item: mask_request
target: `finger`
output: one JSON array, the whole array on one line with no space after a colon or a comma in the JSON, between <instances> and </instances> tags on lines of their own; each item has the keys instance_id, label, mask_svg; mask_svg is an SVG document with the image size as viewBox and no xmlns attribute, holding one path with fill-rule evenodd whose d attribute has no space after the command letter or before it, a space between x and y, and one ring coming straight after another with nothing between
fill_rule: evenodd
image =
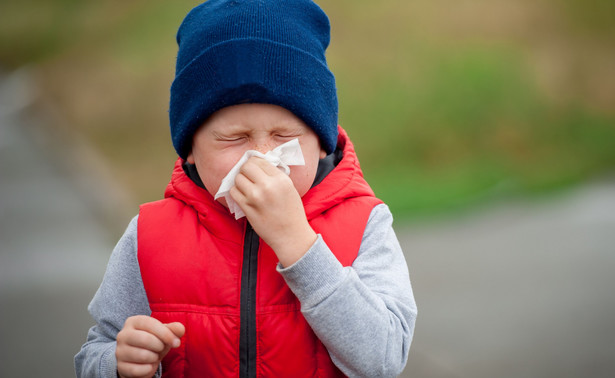
<instances>
[{"instance_id":1,"label":"finger","mask_svg":"<svg viewBox=\"0 0 615 378\"><path fill-rule=\"evenodd\" d=\"M235 178L235 183L234 187L240 191L244 195L248 193L255 184L254 182L253 182L243 174L239 173Z\"/></svg>"},{"instance_id":2,"label":"finger","mask_svg":"<svg viewBox=\"0 0 615 378\"><path fill-rule=\"evenodd\" d=\"M236 187L238 186L233 186L229 191L229 193L232 199L243 208L242 204L245 204L246 200L246 196Z\"/></svg>"},{"instance_id":3,"label":"finger","mask_svg":"<svg viewBox=\"0 0 615 378\"><path fill-rule=\"evenodd\" d=\"M134 347L147 349L153 351L157 353L161 352L165 348L165 344L157 337L149 332L135 329L130 335L130 337L126 337L124 341L126 344Z\"/></svg>"},{"instance_id":4,"label":"finger","mask_svg":"<svg viewBox=\"0 0 615 378\"><path fill-rule=\"evenodd\" d=\"M163 323L156 319L151 317L144 316L142 317L137 317L134 321L133 327L136 329L148 332L155 336L167 346L176 347L180 345L180 341L178 337L174 335L172 331L163 324Z\"/></svg>"},{"instance_id":5,"label":"finger","mask_svg":"<svg viewBox=\"0 0 615 378\"><path fill-rule=\"evenodd\" d=\"M186 330L184 325L182 323L178 322L174 322L172 323L168 323L164 325L171 330L176 337L180 338L184 335Z\"/></svg>"},{"instance_id":6,"label":"finger","mask_svg":"<svg viewBox=\"0 0 615 378\"><path fill-rule=\"evenodd\" d=\"M128 346L124 346L121 352L121 360L125 362L135 363L140 364L154 364L159 362L159 352L155 352L151 350L136 347Z\"/></svg>"},{"instance_id":7,"label":"finger","mask_svg":"<svg viewBox=\"0 0 615 378\"><path fill-rule=\"evenodd\" d=\"M267 178L268 174L264 171L262 167L264 163L271 166L271 164L262 158L252 157L245 163L241 167L239 173L245 176L246 178L255 183L258 183Z\"/></svg>"},{"instance_id":8,"label":"finger","mask_svg":"<svg viewBox=\"0 0 615 378\"><path fill-rule=\"evenodd\" d=\"M272 176L277 175L281 173L281 170L266 160L261 158L258 158L252 161L257 166L265 173L270 176Z\"/></svg>"},{"instance_id":9,"label":"finger","mask_svg":"<svg viewBox=\"0 0 615 378\"><path fill-rule=\"evenodd\" d=\"M158 364L154 365L148 364L139 364L127 362L118 362L118 367L117 365L119 375L126 378L133 377L152 377L158 368Z\"/></svg>"},{"instance_id":10,"label":"finger","mask_svg":"<svg viewBox=\"0 0 615 378\"><path fill-rule=\"evenodd\" d=\"M178 322L176 322L172 323L164 324L171 332L179 338L181 338L185 333L185 329L184 325ZM163 351L159 353L159 359L161 360L167 355L170 350L170 349L175 348L180 346L180 344L178 344L171 346L167 345L163 350Z\"/></svg>"}]
</instances>

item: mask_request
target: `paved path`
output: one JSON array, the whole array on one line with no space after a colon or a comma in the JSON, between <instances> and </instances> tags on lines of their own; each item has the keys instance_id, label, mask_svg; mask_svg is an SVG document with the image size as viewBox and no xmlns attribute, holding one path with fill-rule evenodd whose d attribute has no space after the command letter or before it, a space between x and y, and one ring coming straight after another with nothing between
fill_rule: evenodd
<instances>
[{"instance_id":1,"label":"paved path","mask_svg":"<svg viewBox=\"0 0 615 378\"><path fill-rule=\"evenodd\" d=\"M486 209L464 217L432 225L397 225L398 234L408 259L420 313L410 359L403 377L500 377L611 377L615 368L615 294L615 181L606 180L564 193L541 202L522 202ZM96 198L70 175L71 169L57 163L58 155L47 137L41 138L41 123L22 108L29 103L29 94L5 83L0 84L0 377L73 377L72 358L80 346L91 323L86 307L100 280L115 238L94 214Z\"/></svg>"},{"instance_id":2,"label":"paved path","mask_svg":"<svg viewBox=\"0 0 615 378\"><path fill-rule=\"evenodd\" d=\"M409 264L419 309L419 317L405 377L463 377L476 378L499 377L613 377L615 370L615 207L615 179L594 183L539 202L520 202L487 209L466 217L431 226L396 228Z\"/></svg>"},{"instance_id":3,"label":"paved path","mask_svg":"<svg viewBox=\"0 0 615 378\"><path fill-rule=\"evenodd\" d=\"M91 199L71 181L65 167L58 164L58 157L53 147L48 145L48 138L42 138L39 121L22 107L29 105L32 94L22 81L26 80L19 73L0 82L0 377L74 377L72 357L80 348L91 322L85 308L102 277L112 242L105 229L92 213Z\"/></svg>"}]
</instances>

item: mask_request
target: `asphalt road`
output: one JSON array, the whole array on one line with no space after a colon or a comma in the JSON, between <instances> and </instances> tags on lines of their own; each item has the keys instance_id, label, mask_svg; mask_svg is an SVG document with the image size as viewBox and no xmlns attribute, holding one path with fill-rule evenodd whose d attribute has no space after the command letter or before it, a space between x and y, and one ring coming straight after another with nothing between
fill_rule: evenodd
<instances>
[{"instance_id":1,"label":"asphalt road","mask_svg":"<svg viewBox=\"0 0 615 378\"><path fill-rule=\"evenodd\" d=\"M606 179L538 201L520 201L483 209L468 215L429 225L397 225L396 229L406 255L419 308L419 317L405 377L611 377L615 369L615 294L615 180ZM28 110L29 95L5 83L0 86L0 377L73 377L73 357L83 342L91 322L86 307L100 280L115 240L110 235L108 222L101 221L99 197L75 178L72 167L59 159L57 142L42 133L45 121ZM106 191L112 190L97 182L94 174L88 187Z\"/></svg>"},{"instance_id":2,"label":"asphalt road","mask_svg":"<svg viewBox=\"0 0 615 378\"><path fill-rule=\"evenodd\" d=\"M407 257L419 310L415 336L405 377L497 377L501 378L534 377L613 377L615 373L615 225L615 179L606 179L535 202L523 201L488 208L465 217L429 226L398 227L397 232Z\"/></svg>"},{"instance_id":3,"label":"asphalt road","mask_svg":"<svg viewBox=\"0 0 615 378\"><path fill-rule=\"evenodd\" d=\"M86 307L102 276L112 243L108 233L93 210L92 200L72 178L67 167L61 164L58 152L50 139L41 133L44 121L39 118L40 114L32 113L28 107L34 94L22 81L26 79L18 74L0 82L0 377L72 377L74 373L72 358L84 341L87 330L91 323Z\"/></svg>"}]
</instances>

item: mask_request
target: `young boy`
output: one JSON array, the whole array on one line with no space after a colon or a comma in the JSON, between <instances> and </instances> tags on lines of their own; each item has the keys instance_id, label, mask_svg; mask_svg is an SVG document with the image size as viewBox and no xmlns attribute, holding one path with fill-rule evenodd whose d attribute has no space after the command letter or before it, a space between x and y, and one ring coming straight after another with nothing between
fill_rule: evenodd
<instances>
[{"instance_id":1,"label":"young boy","mask_svg":"<svg viewBox=\"0 0 615 378\"><path fill-rule=\"evenodd\" d=\"M175 79L171 88L170 113L172 141L179 156L164 200L143 205L114 250L101 285L88 308L96 322L75 361L78 377L168 377L343 376L394 376L404 370L417 313L404 256L392 228L392 217L387 206L377 199L364 180L353 147L345 131L337 126L337 101L334 77L326 65L325 52L329 42L329 20L320 7L308 0L210 0L189 12L176 35L179 46ZM282 151L298 152L301 162L285 163ZM239 168L227 191L223 187L224 178L235 166Z\"/></svg>"}]
</instances>

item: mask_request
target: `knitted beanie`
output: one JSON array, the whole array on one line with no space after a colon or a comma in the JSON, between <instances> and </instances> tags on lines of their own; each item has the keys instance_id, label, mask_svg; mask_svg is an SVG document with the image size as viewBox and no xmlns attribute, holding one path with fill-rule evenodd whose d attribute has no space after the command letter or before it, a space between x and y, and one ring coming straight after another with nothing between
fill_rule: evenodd
<instances>
[{"instance_id":1,"label":"knitted beanie","mask_svg":"<svg viewBox=\"0 0 615 378\"><path fill-rule=\"evenodd\" d=\"M227 106L246 103L261 103L277 105L285 108L304 121L318 135L323 149L328 153L334 151L337 143L337 125L338 107L335 80L326 63L325 52L330 40L330 27L328 18L319 6L309 0L209 0L191 10L182 23L177 34L179 49L176 64L176 75L171 87L169 116L173 144L180 158L186 159L192 149L192 139L195 132L211 114Z\"/></svg>"}]
</instances>

